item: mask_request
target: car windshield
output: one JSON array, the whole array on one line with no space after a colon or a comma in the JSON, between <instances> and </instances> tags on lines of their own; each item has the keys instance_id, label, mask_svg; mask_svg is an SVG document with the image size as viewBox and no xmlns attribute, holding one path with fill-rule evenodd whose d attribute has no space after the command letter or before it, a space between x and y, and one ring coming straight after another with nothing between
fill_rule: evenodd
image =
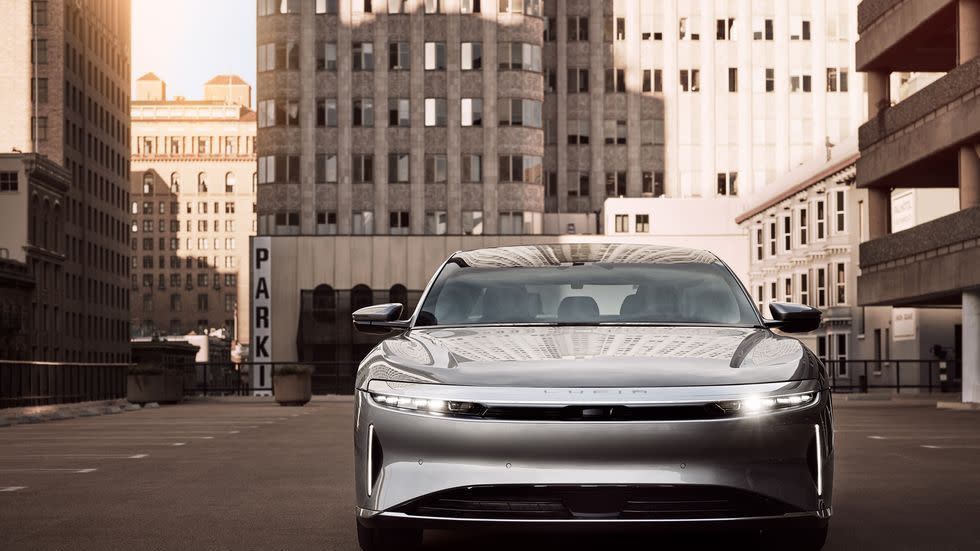
<instances>
[{"instance_id":1,"label":"car windshield","mask_svg":"<svg viewBox=\"0 0 980 551\"><path fill-rule=\"evenodd\" d=\"M416 320L415 326L502 324L609 325L626 324L688 324L752 326L760 323L759 316L731 272L721 262L627 263L605 262L573 262L542 266L471 266L459 258L453 258L442 269L426 297Z\"/></svg>"}]
</instances>

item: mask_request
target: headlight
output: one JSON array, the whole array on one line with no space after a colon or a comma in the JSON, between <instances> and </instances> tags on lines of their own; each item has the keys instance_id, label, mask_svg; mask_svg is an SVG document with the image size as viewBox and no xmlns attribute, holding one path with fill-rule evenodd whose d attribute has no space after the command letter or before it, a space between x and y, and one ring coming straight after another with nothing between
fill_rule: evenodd
<instances>
[{"instance_id":1,"label":"headlight","mask_svg":"<svg viewBox=\"0 0 980 551\"><path fill-rule=\"evenodd\" d=\"M740 400L717 402L716 405L725 413L731 415L753 415L777 411L791 410L808 406L816 402L819 395L816 391L778 396L749 396Z\"/></svg>"},{"instance_id":2,"label":"headlight","mask_svg":"<svg viewBox=\"0 0 980 551\"><path fill-rule=\"evenodd\" d=\"M482 404L462 401L450 401L379 394L374 393L370 395L377 404L397 409L437 415L464 416L480 416L487 409Z\"/></svg>"}]
</instances>

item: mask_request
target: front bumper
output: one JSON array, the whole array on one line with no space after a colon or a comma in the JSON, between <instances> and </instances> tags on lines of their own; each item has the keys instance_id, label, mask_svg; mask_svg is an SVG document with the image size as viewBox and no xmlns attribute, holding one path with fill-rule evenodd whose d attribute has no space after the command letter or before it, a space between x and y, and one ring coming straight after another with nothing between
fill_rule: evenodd
<instances>
[{"instance_id":1,"label":"front bumper","mask_svg":"<svg viewBox=\"0 0 980 551\"><path fill-rule=\"evenodd\" d=\"M365 525L412 523L432 527L460 525L500 525L625 527L643 525L748 525L782 522L820 523L830 517L833 480L833 439L829 392L824 391L813 405L792 411L725 419L653 421L511 421L446 417L395 410L375 403L366 392L358 391L356 399L355 449L357 516ZM733 501L746 500L754 506L702 510L686 503L679 512L630 515L592 511L582 514L569 505L569 511L543 515L538 511L527 511L528 503L494 501L483 515L478 505L461 516L431 507L426 501L450 491L462 492L475 488L571 488L604 496L625 487L676 493L678 488L737 494ZM635 395L635 389L559 392L551 389L544 401L567 403L609 403L611 396ZM784 384L697 388L695 394L725 399L737 394L778 392ZM474 400L500 395L500 389L481 393L481 389L456 387L446 390L455 400L462 393ZM680 389L647 389L642 399L676 398ZM794 390L815 390L812 382L794 383ZM523 398L533 390L525 389L514 392Z\"/></svg>"}]
</instances>

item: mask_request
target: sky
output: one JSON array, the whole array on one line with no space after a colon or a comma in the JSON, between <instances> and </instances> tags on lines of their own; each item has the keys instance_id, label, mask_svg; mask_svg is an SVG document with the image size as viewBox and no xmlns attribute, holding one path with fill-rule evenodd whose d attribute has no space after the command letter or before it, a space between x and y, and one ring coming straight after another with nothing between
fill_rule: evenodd
<instances>
[{"instance_id":1,"label":"sky","mask_svg":"<svg viewBox=\"0 0 980 551\"><path fill-rule=\"evenodd\" d=\"M216 74L238 74L253 87L253 104L254 100L256 74L255 59L256 6L254 0L132 0L132 81L134 95L136 79L148 72L153 72L167 83L167 97L184 96L188 99L203 99L203 84Z\"/></svg>"}]
</instances>

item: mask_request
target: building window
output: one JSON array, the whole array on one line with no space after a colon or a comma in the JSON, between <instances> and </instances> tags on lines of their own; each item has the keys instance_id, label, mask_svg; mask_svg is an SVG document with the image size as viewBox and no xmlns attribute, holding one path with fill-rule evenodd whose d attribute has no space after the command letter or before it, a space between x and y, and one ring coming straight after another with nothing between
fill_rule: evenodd
<instances>
[{"instance_id":1,"label":"building window","mask_svg":"<svg viewBox=\"0 0 980 551\"><path fill-rule=\"evenodd\" d=\"M316 157L315 181L318 183L337 183L337 158L336 154L318 154Z\"/></svg>"},{"instance_id":2,"label":"building window","mask_svg":"<svg viewBox=\"0 0 980 551\"><path fill-rule=\"evenodd\" d=\"M424 67L426 71L435 70L446 70L446 42L426 42L424 45Z\"/></svg>"},{"instance_id":3,"label":"building window","mask_svg":"<svg viewBox=\"0 0 980 551\"><path fill-rule=\"evenodd\" d=\"M826 226L826 220L825 201L821 199L815 203L816 213L816 218L815 222L816 226L816 239L820 240L824 239L826 234L825 230Z\"/></svg>"},{"instance_id":4,"label":"building window","mask_svg":"<svg viewBox=\"0 0 980 551\"><path fill-rule=\"evenodd\" d=\"M208 309L208 294L197 294L197 307L198 311L202 312L206 312ZM205 275L206 278L206 274L201 274Z\"/></svg>"},{"instance_id":5,"label":"building window","mask_svg":"<svg viewBox=\"0 0 980 551\"><path fill-rule=\"evenodd\" d=\"M789 253L792 249L791 215L785 215L780 218L782 218L782 253Z\"/></svg>"},{"instance_id":6,"label":"building window","mask_svg":"<svg viewBox=\"0 0 980 551\"><path fill-rule=\"evenodd\" d=\"M821 267L816 269L816 286L817 302L816 306L819 308L825 308L827 305L827 288L826 269Z\"/></svg>"},{"instance_id":7,"label":"building window","mask_svg":"<svg viewBox=\"0 0 980 551\"><path fill-rule=\"evenodd\" d=\"M463 42L461 45L461 70L482 70L482 42Z\"/></svg>"},{"instance_id":8,"label":"building window","mask_svg":"<svg viewBox=\"0 0 980 551\"><path fill-rule=\"evenodd\" d=\"M717 174L717 195L734 196L738 195L737 180L737 172L721 172Z\"/></svg>"},{"instance_id":9,"label":"building window","mask_svg":"<svg viewBox=\"0 0 980 551\"><path fill-rule=\"evenodd\" d=\"M320 98L316 104L316 125L319 127L336 127L338 123L337 98Z\"/></svg>"},{"instance_id":10,"label":"building window","mask_svg":"<svg viewBox=\"0 0 980 551\"><path fill-rule=\"evenodd\" d=\"M542 68L542 63L541 46L518 42L502 42L498 44L498 65L500 70L522 70L536 72L541 72Z\"/></svg>"},{"instance_id":11,"label":"building window","mask_svg":"<svg viewBox=\"0 0 980 551\"><path fill-rule=\"evenodd\" d=\"M541 0L499 0L499 13L522 14L536 16L541 16Z\"/></svg>"},{"instance_id":12,"label":"building window","mask_svg":"<svg viewBox=\"0 0 980 551\"><path fill-rule=\"evenodd\" d=\"M465 127L474 126L482 126L482 98L461 98L461 125Z\"/></svg>"},{"instance_id":13,"label":"building window","mask_svg":"<svg viewBox=\"0 0 980 551\"><path fill-rule=\"evenodd\" d=\"M542 104L540 101L525 99L509 99L503 98L498 101L498 118L499 126L521 126L535 128L541 128L542 124L541 114Z\"/></svg>"},{"instance_id":14,"label":"building window","mask_svg":"<svg viewBox=\"0 0 980 551\"><path fill-rule=\"evenodd\" d=\"M797 214L798 228L798 241L799 245L804 246L808 244L808 212L805 207L799 209Z\"/></svg>"},{"instance_id":15,"label":"building window","mask_svg":"<svg viewBox=\"0 0 980 551\"><path fill-rule=\"evenodd\" d=\"M680 72L680 79L679 79L681 91L686 92L698 92L700 88L699 69L682 69Z\"/></svg>"},{"instance_id":16,"label":"building window","mask_svg":"<svg viewBox=\"0 0 980 551\"><path fill-rule=\"evenodd\" d=\"M625 145L627 142L627 122L624 120L606 120L604 123L604 138L605 144L614 144Z\"/></svg>"},{"instance_id":17,"label":"building window","mask_svg":"<svg viewBox=\"0 0 980 551\"><path fill-rule=\"evenodd\" d=\"M482 235L482 221L483 215L482 211L462 211L462 230L464 235Z\"/></svg>"},{"instance_id":18,"label":"building window","mask_svg":"<svg viewBox=\"0 0 980 551\"><path fill-rule=\"evenodd\" d=\"M835 224L834 228L836 233L843 233L845 230L845 209L846 205L845 200L845 192L842 190L837 190L834 194L834 216Z\"/></svg>"},{"instance_id":19,"label":"building window","mask_svg":"<svg viewBox=\"0 0 980 551\"><path fill-rule=\"evenodd\" d=\"M734 18L729 18L725 19L716 19L716 40L736 40L735 30L736 30Z\"/></svg>"},{"instance_id":20,"label":"building window","mask_svg":"<svg viewBox=\"0 0 980 551\"><path fill-rule=\"evenodd\" d=\"M589 90L589 73L588 69L582 68L569 68L567 74L568 93L587 93Z\"/></svg>"},{"instance_id":21,"label":"building window","mask_svg":"<svg viewBox=\"0 0 980 551\"><path fill-rule=\"evenodd\" d=\"M32 140L45 141L48 139L48 117L44 116L32 117Z\"/></svg>"},{"instance_id":22,"label":"building window","mask_svg":"<svg viewBox=\"0 0 980 551\"><path fill-rule=\"evenodd\" d=\"M640 134L641 140L641 145L658 145L664 143L664 120L659 119L640 119L641 130Z\"/></svg>"},{"instance_id":23,"label":"building window","mask_svg":"<svg viewBox=\"0 0 980 551\"><path fill-rule=\"evenodd\" d=\"M356 154L352 156L352 181L355 183L373 183L373 155Z\"/></svg>"},{"instance_id":24,"label":"building window","mask_svg":"<svg viewBox=\"0 0 980 551\"><path fill-rule=\"evenodd\" d=\"M836 263L836 305L847 305L846 280L846 267L844 263Z\"/></svg>"},{"instance_id":25,"label":"building window","mask_svg":"<svg viewBox=\"0 0 980 551\"><path fill-rule=\"evenodd\" d=\"M401 99L391 98L388 105L389 113L389 126L394 127L409 127L411 124L410 103L409 99Z\"/></svg>"},{"instance_id":26,"label":"building window","mask_svg":"<svg viewBox=\"0 0 980 551\"><path fill-rule=\"evenodd\" d=\"M357 71L373 71L374 67L374 56L373 43L370 42L352 43L352 70Z\"/></svg>"},{"instance_id":27,"label":"building window","mask_svg":"<svg viewBox=\"0 0 980 551\"><path fill-rule=\"evenodd\" d=\"M370 235L374 233L373 218L373 212L369 211L356 211L352 213L352 234L357 235Z\"/></svg>"},{"instance_id":28,"label":"building window","mask_svg":"<svg viewBox=\"0 0 980 551\"><path fill-rule=\"evenodd\" d=\"M627 174L626 171L621 171L617 172L606 172L606 197L622 197L626 195Z\"/></svg>"},{"instance_id":29,"label":"building window","mask_svg":"<svg viewBox=\"0 0 980 551\"><path fill-rule=\"evenodd\" d=\"M811 92L812 88L812 79L810 74L794 74L790 76L790 92Z\"/></svg>"},{"instance_id":30,"label":"building window","mask_svg":"<svg viewBox=\"0 0 980 551\"><path fill-rule=\"evenodd\" d=\"M428 235L445 235L447 232L447 212L439 210L441 211L427 211L425 214L424 233Z\"/></svg>"},{"instance_id":31,"label":"building window","mask_svg":"<svg viewBox=\"0 0 980 551\"><path fill-rule=\"evenodd\" d=\"M337 216L336 212L330 211L318 211L316 214L316 233L319 235L333 235L337 234Z\"/></svg>"},{"instance_id":32,"label":"building window","mask_svg":"<svg viewBox=\"0 0 980 551\"><path fill-rule=\"evenodd\" d=\"M447 179L447 159L446 155L437 154L439 155L427 155L425 158L425 183L446 183Z\"/></svg>"},{"instance_id":33,"label":"building window","mask_svg":"<svg viewBox=\"0 0 980 551\"><path fill-rule=\"evenodd\" d=\"M315 14L338 14L338 0L315 0Z\"/></svg>"},{"instance_id":34,"label":"building window","mask_svg":"<svg viewBox=\"0 0 980 551\"><path fill-rule=\"evenodd\" d=\"M410 70L410 42L394 42L389 44L389 70Z\"/></svg>"},{"instance_id":35,"label":"building window","mask_svg":"<svg viewBox=\"0 0 980 551\"><path fill-rule=\"evenodd\" d=\"M482 156L474 154L463 154L461 161L461 178L462 182L471 183L477 183L482 181Z\"/></svg>"},{"instance_id":36,"label":"building window","mask_svg":"<svg viewBox=\"0 0 980 551\"><path fill-rule=\"evenodd\" d=\"M839 333L835 335L836 344L835 358L838 362L836 368L838 377L848 378L847 363L847 334Z\"/></svg>"},{"instance_id":37,"label":"building window","mask_svg":"<svg viewBox=\"0 0 980 551\"><path fill-rule=\"evenodd\" d=\"M590 176L588 171L582 170L584 171L568 171L567 190L567 194L572 197L576 196L583 197L589 196L590 192Z\"/></svg>"},{"instance_id":38,"label":"building window","mask_svg":"<svg viewBox=\"0 0 980 551\"><path fill-rule=\"evenodd\" d=\"M753 40L764 40L773 41L773 18L765 18L758 16L753 18Z\"/></svg>"},{"instance_id":39,"label":"building window","mask_svg":"<svg viewBox=\"0 0 980 551\"><path fill-rule=\"evenodd\" d=\"M373 99L365 98L352 99L352 126L357 127L374 127L374 120Z\"/></svg>"},{"instance_id":40,"label":"building window","mask_svg":"<svg viewBox=\"0 0 980 551\"><path fill-rule=\"evenodd\" d=\"M408 13L407 0L387 0L388 4L388 14L404 14Z\"/></svg>"},{"instance_id":41,"label":"building window","mask_svg":"<svg viewBox=\"0 0 980 551\"><path fill-rule=\"evenodd\" d=\"M568 143L573 145L577 144L582 145L589 144L590 140L589 131L590 133L590 121L587 119L571 119L567 121L568 131Z\"/></svg>"},{"instance_id":42,"label":"building window","mask_svg":"<svg viewBox=\"0 0 980 551\"><path fill-rule=\"evenodd\" d=\"M728 91L733 93L738 91L738 72L737 68L731 67L728 70Z\"/></svg>"},{"instance_id":43,"label":"building window","mask_svg":"<svg viewBox=\"0 0 980 551\"><path fill-rule=\"evenodd\" d=\"M410 231L410 223L409 212L405 211L393 211L389 213L389 233L392 235L408 235Z\"/></svg>"},{"instance_id":44,"label":"building window","mask_svg":"<svg viewBox=\"0 0 980 551\"><path fill-rule=\"evenodd\" d=\"M755 254L756 260L762 260L764 257L764 244L763 231L761 227L755 229Z\"/></svg>"},{"instance_id":45,"label":"building window","mask_svg":"<svg viewBox=\"0 0 980 551\"><path fill-rule=\"evenodd\" d=\"M679 40L686 40L697 41L700 37L698 30L698 24L697 17L680 17L678 26L679 32Z\"/></svg>"},{"instance_id":46,"label":"building window","mask_svg":"<svg viewBox=\"0 0 980 551\"><path fill-rule=\"evenodd\" d=\"M48 49L47 45L48 41L45 39L36 39L33 40L31 56L32 63L40 65L48 63Z\"/></svg>"},{"instance_id":47,"label":"building window","mask_svg":"<svg viewBox=\"0 0 980 551\"><path fill-rule=\"evenodd\" d=\"M587 42L589 39L589 24L588 17L582 16L568 16L568 41L583 41Z\"/></svg>"},{"instance_id":48,"label":"building window","mask_svg":"<svg viewBox=\"0 0 980 551\"><path fill-rule=\"evenodd\" d=\"M769 252L770 256L775 256L777 253L777 223L773 221L769 223Z\"/></svg>"},{"instance_id":49,"label":"building window","mask_svg":"<svg viewBox=\"0 0 980 551\"><path fill-rule=\"evenodd\" d=\"M629 228L628 215L622 214L616 214L615 217L615 227L614 231L617 233L629 233Z\"/></svg>"},{"instance_id":50,"label":"building window","mask_svg":"<svg viewBox=\"0 0 980 551\"><path fill-rule=\"evenodd\" d=\"M625 69L619 68L608 68L605 72L605 90L607 93L626 92Z\"/></svg>"},{"instance_id":51,"label":"building window","mask_svg":"<svg viewBox=\"0 0 980 551\"><path fill-rule=\"evenodd\" d=\"M499 157L499 182L521 182L537 184L542 184L542 158L538 156L504 155Z\"/></svg>"},{"instance_id":52,"label":"building window","mask_svg":"<svg viewBox=\"0 0 980 551\"><path fill-rule=\"evenodd\" d=\"M544 21L544 29L543 38L544 42L553 42L557 40L557 22L556 18L552 17L547 17Z\"/></svg>"},{"instance_id":53,"label":"building window","mask_svg":"<svg viewBox=\"0 0 980 551\"><path fill-rule=\"evenodd\" d=\"M425 127L445 127L447 120L447 106L445 98L425 98L424 102L425 108Z\"/></svg>"},{"instance_id":54,"label":"building window","mask_svg":"<svg viewBox=\"0 0 980 551\"><path fill-rule=\"evenodd\" d=\"M201 172L198 176L198 193L207 193L208 189L207 177L205 173Z\"/></svg>"},{"instance_id":55,"label":"building window","mask_svg":"<svg viewBox=\"0 0 980 551\"><path fill-rule=\"evenodd\" d=\"M764 74L764 86L765 92L773 92L775 84L774 68L766 68Z\"/></svg>"},{"instance_id":56,"label":"building window","mask_svg":"<svg viewBox=\"0 0 980 551\"><path fill-rule=\"evenodd\" d=\"M810 300L809 295L809 278L807 273L799 273L800 299L800 304L808 305Z\"/></svg>"},{"instance_id":57,"label":"building window","mask_svg":"<svg viewBox=\"0 0 980 551\"><path fill-rule=\"evenodd\" d=\"M810 29L811 25L809 20L803 19L799 16L790 16L790 40L810 40Z\"/></svg>"},{"instance_id":58,"label":"building window","mask_svg":"<svg viewBox=\"0 0 980 551\"><path fill-rule=\"evenodd\" d=\"M316 50L316 70L337 71L337 44L333 42L325 42L323 43L319 43Z\"/></svg>"},{"instance_id":59,"label":"building window","mask_svg":"<svg viewBox=\"0 0 980 551\"><path fill-rule=\"evenodd\" d=\"M394 153L389 154L388 171L388 181L394 183L407 183L410 179L410 154L406 153Z\"/></svg>"},{"instance_id":60,"label":"building window","mask_svg":"<svg viewBox=\"0 0 980 551\"><path fill-rule=\"evenodd\" d=\"M502 235L520 235L524 234L524 212L500 212L498 219L498 233Z\"/></svg>"},{"instance_id":61,"label":"building window","mask_svg":"<svg viewBox=\"0 0 980 551\"><path fill-rule=\"evenodd\" d=\"M656 171L652 172L642 172L642 192L644 196L651 197L661 197L665 195L663 172L661 171Z\"/></svg>"},{"instance_id":62,"label":"building window","mask_svg":"<svg viewBox=\"0 0 980 551\"><path fill-rule=\"evenodd\" d=\"M232 172L227 172L225 178L225 193L234 193L234 190L237 183L237 178ZM231 203L233 205L235 204Z\"/></svg>"},{"instance_id":63,"label":"building window","mask_svg":"<svg viewBox=\"0 0 980 551\"><path fill-rule=\"evenodd\" d=\"M826 68L826 75L827 85L826 90L829 92L848 92L848 71L846 67L842 67L838 68L834 67Z\"/></svg>"},{"instance_id":64,"label":"building window","mask_svg":"<svg viewBox=\"0 0 980 551\"><path fill-rule=\"evenodd\" d=\"M649 214L636 214L635 217L635 233L649 233Z\"/></svg>"},{"instance_id":65,"label":"building window","mask_svg":"<svg viewBox=\"0 0 980 551\"><path fill-rule=\"evenodd\" d=\"M38 103L47 103L49 94L48 91L48 78L32 78L31 95L31 101Z\"/></svg>"},{"instance_id":66,"label":"building window","mask_svg":"<svg viewBox=\"0 0 980 551\"><path fill-rule=\"evenodd\" d=\"M0 173L0 192L18 192L18 172L5 171ZM133 203L135 209L136 203Z\"/></svg>"},{"instance_id":67,"label":"building window","mask_svg":"<svg viewBox=\"0 0 980 551\"><path fill-rule=\"evenodd\" d=\"M465 14L476 13L481 13L481 0L460 0L460 12Z\"/></svg>"}]
</instances>

